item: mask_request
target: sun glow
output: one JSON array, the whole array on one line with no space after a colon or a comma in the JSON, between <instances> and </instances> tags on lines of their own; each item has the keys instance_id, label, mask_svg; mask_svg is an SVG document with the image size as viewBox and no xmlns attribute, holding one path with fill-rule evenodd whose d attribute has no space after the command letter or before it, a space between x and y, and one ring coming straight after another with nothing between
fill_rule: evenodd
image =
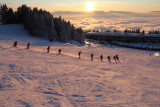
<instances>
[{"instance_id":1,"label":"sun glow","mask_svg":"<svg viewBox=\"0 0 160 107\"><path fill-rule=\"evenodd\" d=\"M86 5L86 11L94 11L95 10L94 7L94 2L87 2L85 3Z\"/></svg>"}]
</instances>

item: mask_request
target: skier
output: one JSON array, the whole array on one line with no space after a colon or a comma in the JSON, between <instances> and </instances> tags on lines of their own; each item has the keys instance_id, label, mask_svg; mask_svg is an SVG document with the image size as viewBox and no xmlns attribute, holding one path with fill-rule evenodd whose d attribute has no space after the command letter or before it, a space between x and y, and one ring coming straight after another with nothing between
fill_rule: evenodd
<instances>
[{"instance_id":1,"label":"skier","mask_svg":"<svg viewBox=\"0 0 160 107\"><path fill-rule=\"evenodd\" d=\"M27 49L31 48L30 47L30 43L27 44Z\"/></svg>"},{"instance_id":2,"label":"skier","mask_svg":"<svg viewBox=\"0 0 160 107\"><path fill-rule=\"evenodd\" d=\"M59 54L61 54L62 50L60 49L58 50Z\"/></svg>"},{"instance_id":3,"label":"skier","mask_svg":"<svg viewBox=\"0 0 160 107\"><path fill-rule=\"evenodd\" d=\"M116 56L113 57L113 58L115 61L116 63Z\"/></svg>"},{"instance_id":4,"label":"skier","mask_svg":"<svg viewBox=\"0 0 160 107\"><path fill-rule=\"evenodd\" d=\"M103 55L101 55L100 58L103 63Z\"/></svg>"},{"instance_id":5,"label":"skier","mask_svg":"<svg viewBox=\"0 0 160 107\"><path fill-rule=\"evenodd\" d=\"M17 41L15 41L13 47L17 47Z\"/></svg>"},{"instance_id":6,"label":"skier","mask_svg":"<svg viewBox=\"0 0 160 107\"><path fill-rule=\"evenodd\" d=\"M48 46L47 51L48 54L50 50L50 46Z\"/></svg>"},{"instance_id":7,"label":"skier","mask_svg":"<svg viewBox=\"0 0 160 107\"><path fill-rule=\"evenodd\" d=\"M119 61L119 58L117 54L116 56L115 56L117 61Z\"/></svg>"},{"instance_id":8,"label":"skier","mask_svg":"<svg viewBox=\"0 0 160 107\"><path fill-rule=\"evenodd\" d=\"M109 56L107 57L109 62L111 62L111 57Z\"/></svg>"},{"instance_id":9,"label":"skier","mask_svg":"<svg viewBox=\"0 0 160 107\"><path fill-rule=\"evenodd\" d=\"M93 56L94 56L92 52L91 57L92 62L93 60Z\"/></svg>"},{"instance_id":10,"label":"skier","mask_svg":"<svg viewBox=\"0 0 160 107\"><path fill-rule=\"evenodd\" d=\"M81 58L81 50L78 54L79 58Z\"/></svg>"}]
</instances>

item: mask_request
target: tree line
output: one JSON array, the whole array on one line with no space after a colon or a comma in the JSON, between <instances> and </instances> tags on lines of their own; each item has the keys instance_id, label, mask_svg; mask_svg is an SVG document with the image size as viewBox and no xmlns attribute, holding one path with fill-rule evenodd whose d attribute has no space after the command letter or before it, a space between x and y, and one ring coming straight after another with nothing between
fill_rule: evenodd
<instances>
[{"instance_id":1,"label":"tree line","mask_svg":"<svg viewBox=\"0 0 160 107\"><path fill-rule=\"evenodd\" d=\"M140 33L145 34L145 30L141 31L139 30L141 29L131 30L126 29L124 32L125 33Z\"/></svg>"},{"instance_id":2,"label":"tree line","mask_svg":"<svg viewBox=\"0 0 160 107\"><path fill-rule=\"evenodd\" d=\"M129 30L127 29L123 32L126 33L140 33L145 34L145 30L142 30L142 31L139 29L133 30ZM154 31L149 31L148 34L160 34L160 31L158 30L152 30Z\"/></svg>"},{"instance_id":3,"label":"tree line","mask_svg":"<svg viewBox=\"0 0 160 107\"><path fill-rule=\"evenodd\" d=\"M1 23L2 24L23 24L25 29L29 32L29 34L36 37L40 37L45 39L49 39L51 42L54 41L68 42L69 41L74 40L79 42L84 43L84 31L80 28L75 28L74 25L69 22L71 21L66 21L59 16L60 17L53 17L53 15L45 10L39 9L37 7L33 8L33 9L25 5L19 6L15 12L14 12L12 8L7 8L9 7L5 4L4 4L0 7Z\"/></svg>"},{"instance_id":4,"label":"tree line","mask_svg":"<svg viewBox=\"0 0 160 107\"><path fill-rule=\"evenodd\" d=\"M159 30L155 30L153 31L149 31L149 34L160 34L160 31Z\"/></svg>"},{"instance_id":5,"label":"tree line","mask_svg":"<svg viewBox=\"0 0 160 107\"><path fill-rule=\"evenodd\" d=\"M140 29L130 30L127 29L122 32L127 33L135 33L146 34L145 30L143 30L141 31ZM153 31L149 31L148 34L160 34L160 31L158 30L151 30ZM85 30L85 33L90 32L102 32L102 30ZM113 31L109 30L103 31L106 32L121 32L121 31L114 29Z\"/></svg>"}]
</instances>

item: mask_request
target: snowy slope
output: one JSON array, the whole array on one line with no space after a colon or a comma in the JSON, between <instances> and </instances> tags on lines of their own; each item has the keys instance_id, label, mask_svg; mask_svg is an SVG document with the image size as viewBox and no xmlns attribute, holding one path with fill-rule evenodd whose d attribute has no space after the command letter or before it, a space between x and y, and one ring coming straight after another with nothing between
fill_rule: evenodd
<instances>
[{"instance_id":1,"label":"snowy slope","mask_svg":"<svg viewBox=\"0 0 160 107\"><path fill-rule=\"evenodd\" d=\"M73 44L65 43L66 44L57 42L51 43L46 40L35 38L28 35L25 31L22 25L4 25L0 27L0 106L3 107L68 107L160 107L160 65L160 57L158 52L150 51L146 51L131 49L124 48L112 46L102 46L97 44L85 45L84 46L78 45L75 41ZM106 57L109 55L112 57L117 54L118 54L120 58L121 62L115 62L112 60L111 64L108 62ZM12 48L13 42L18 40L18 48ZM51 53L46 53L46 48L51 44ZM99 57L102 53L105 58L104 62L100 61ZM26 45L29 41L31 43L31 47L28 51L26 48ZM77 53L82 50L82 58L78 59ZM90 54L94 52L94 61L90 61ZM57 51L61 48L62 50L62 55L59 55Z\"/></svg>"}]
</instances>

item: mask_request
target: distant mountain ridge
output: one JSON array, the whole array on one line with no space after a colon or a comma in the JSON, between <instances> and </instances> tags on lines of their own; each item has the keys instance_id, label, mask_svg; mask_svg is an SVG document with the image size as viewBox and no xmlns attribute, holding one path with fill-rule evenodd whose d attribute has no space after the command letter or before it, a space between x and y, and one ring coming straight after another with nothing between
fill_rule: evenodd
<instances>
[{"instance_id":1,"label":"distant mountain ridge","mask_svg":"<svg viewBox=\"0 0 160 107\"><path fill-rule=\"evenodd\" d=\"M109 11L107 12L103 11L99 11L85 12L80 12L76 11L78 12L68 11L56 11L51 14L56 15L87 15L85 14L95 16L110 17L119 17L123 16L124 18L124 16L131 17L129 16L134 17L132 16L139 17L145 17L156 16L160 16L160 11L153 11L146 13L140 13L128 11Z\"/></svg>"}]
</instances>

